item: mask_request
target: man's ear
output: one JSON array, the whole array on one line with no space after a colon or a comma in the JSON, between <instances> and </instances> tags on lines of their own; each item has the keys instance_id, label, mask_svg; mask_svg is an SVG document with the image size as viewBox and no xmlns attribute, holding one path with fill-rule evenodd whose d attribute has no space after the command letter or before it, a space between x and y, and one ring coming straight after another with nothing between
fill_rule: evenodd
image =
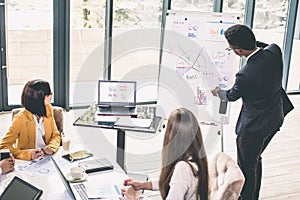
<instances>
[{"instance_id":1,"label":"man's ear","mask_svg":"<svg viewBox=\"0 0 300 200\"><path fill-rule=\"evenodd\" d=\"M239 48L238 51L240 56L244 56L244 52L243 49Z\"/></svg>"}]
</instances>

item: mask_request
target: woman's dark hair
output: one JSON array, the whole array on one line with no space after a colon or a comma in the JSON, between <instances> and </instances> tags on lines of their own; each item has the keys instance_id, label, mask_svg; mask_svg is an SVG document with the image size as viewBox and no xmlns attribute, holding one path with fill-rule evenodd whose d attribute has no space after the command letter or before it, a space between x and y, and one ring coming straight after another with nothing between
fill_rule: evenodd
<instances>
[{"instance_id":1,"label":"woman's dark hair","mask_svg":"<svg viewBox=\"0 0 300 200\"><path fill-rule=\"evenodd\" d=\"M197 188L195 188L197 192L197 199L207 200L209 195L208 171L208 167L206 154L203 141L201 131L198 122L196 118L192 112L184 108L179 108L172 112L169 117L165 134L164 138L162 154L162 169L160 174L159 183L159 187L162 199L166 199L170 188L169 184L176 164L180 161L184 161L189 164L194 174L194 176L198 178ZM193 168L189 161L193 162L198 166L198 170Z\"/></svg>"},{"instance_id":2,"label":"woman's dark hair","mask_svg":"<svg viewBox=\"0 0 300 200\"><path fill-rule=\"evenodd\" d=\"M229 44L237 48L240 48L246 50L253 50L256 46L256 39L254 34L250 28L244 25L239 24L229 27L225 32L225 36Z\"/></svg>"},{"instance_id":3,"label":"woman's dark hair","mask_svg":"<svg viewBox=\"0 0 300 200\"><path fill-rule=\"evenodd\" d=\"M38 79L36 80L32 80L27 82L24 87L21 97L21 103L23 107L24 107L33 114L35 114L39 116L46 116L46 108L44 104L45 95L46 96L52 94L49 83L43 80Z\"/></svg>"}]
</instances>

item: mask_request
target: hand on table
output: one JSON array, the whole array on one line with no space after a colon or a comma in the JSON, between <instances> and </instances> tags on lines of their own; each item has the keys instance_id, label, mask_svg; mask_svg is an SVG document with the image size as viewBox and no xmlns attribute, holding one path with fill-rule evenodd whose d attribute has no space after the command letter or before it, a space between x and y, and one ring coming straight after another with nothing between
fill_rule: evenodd
<instances>
[{"instance_id":1,"label":"hand on table","mask_svg":"<svg viewBox=\"0 0 300 200\"><path fill-rule=\"evenodd\" d=\"M2 170L2 174L5 174L6 173L14 170L15 160L12 156L9 158L7 158L1 161L0 162L0 166Z\"/></svg>"},{"instance_id":2,"label":"hand on table","mask_svg":"<svg viewBox=\"0 0 300 200\"><path fill-rule=\"evenodd\" d=\"M31 159L33 160L38 158L43 155L43 151L40 149L33 149L31 152Z\"/></svg>"},{"instance_id":3,"label":"hand on table","mask_svg":"<svg viewBox=\"0 0 300 200\"><path fill-rule=\"evenodd\" d=\"M44 154L48 155L52 155L54 153L52 149L48 146L45 146L45 147L40 150L42 150Z\"/></svg>"},{"instance_id":4,"label":"hand on table","mask_svg":"<svg viewBox=\"0 0 300 200\"><path fill-rule=\"evenodd\" d=\"M150 181L138 181L128 178L130 179L125 179L124 182L124 186L132 186L134 190L140 190L144 189L148 190L152 190L152 182Z\"/></svg>"},{"instance_id":5,"label":"hand on table","mask_svg":"<svg viewBox=\"0 0 300 200\"><path fill-rule=\"evenodd\" d=\"M126 199L131 200L136 200L138 199L138 195L132 186L126 186L123 188L121 188L121 191L124 196L125 194Z\"/></svg>"}]
</instances>

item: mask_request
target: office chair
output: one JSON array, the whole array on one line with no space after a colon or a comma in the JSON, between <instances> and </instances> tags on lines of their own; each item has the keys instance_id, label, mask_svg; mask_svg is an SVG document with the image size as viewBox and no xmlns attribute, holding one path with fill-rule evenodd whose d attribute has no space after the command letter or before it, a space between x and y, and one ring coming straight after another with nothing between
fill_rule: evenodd
<instances>
[{"instance_id":1,"label":"office chair","mask_svg":"<svg viewBox=\"0 0 300 200\"><path fill-rule=\"evenodd\" d=\"M54 119L58 130L61 134L63 131L63 108L58 106L52 106L53 108ZM11 114L12 112L12 119L13 119L15 114L19 113L23 108L14 108L16 109L12 109Z\"/></svg>"},{"instance_id":2,"label":"office chair","mask_svg":"<svg viewBox=\"0 0 300 200\"><path fill-rule=\"evenodd\" d=\"M244 183L245 179L243 174L239 167L233 159L225 153L221 152L216 155L209 163L210 186L211 191L210 198L212 200L236 200L238 199Z\"/></svg>"}]
</instances>

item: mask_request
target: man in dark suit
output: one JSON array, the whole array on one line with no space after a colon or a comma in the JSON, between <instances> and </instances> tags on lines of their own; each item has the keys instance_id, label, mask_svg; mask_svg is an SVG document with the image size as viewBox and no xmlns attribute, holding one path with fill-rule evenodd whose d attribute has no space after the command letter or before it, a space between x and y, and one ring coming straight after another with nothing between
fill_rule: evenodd
<instances>
[{"instance_id":1,"label":"man in dark suit","mask_svg":"<svg viewBox=\"0 0 300 200\"><path fill-rule=\"evenodd\" d=\"M282 125L284 118L284 114L282 96L284 92L282 89L282 75L283 67L282 54L280 48L275 44L267 45L263 48L257 46L256 38L251 29L244 25L237 25L229 27L225 32L225 36L229 45L228 50L232 50L235 54L241 57L246 57L246 63L236 75L235 83L232 88L226 91L217 87L212 91L213 95L218 96L224 101L235 101L242 97L243 103L236 126L236 133L237 153L238 163L246 179L241 194L240 199L245 200L257 200L259 196L259 192L261 184L262 168L261 155L275 134Z\"/></svg>"}]
</instances>

